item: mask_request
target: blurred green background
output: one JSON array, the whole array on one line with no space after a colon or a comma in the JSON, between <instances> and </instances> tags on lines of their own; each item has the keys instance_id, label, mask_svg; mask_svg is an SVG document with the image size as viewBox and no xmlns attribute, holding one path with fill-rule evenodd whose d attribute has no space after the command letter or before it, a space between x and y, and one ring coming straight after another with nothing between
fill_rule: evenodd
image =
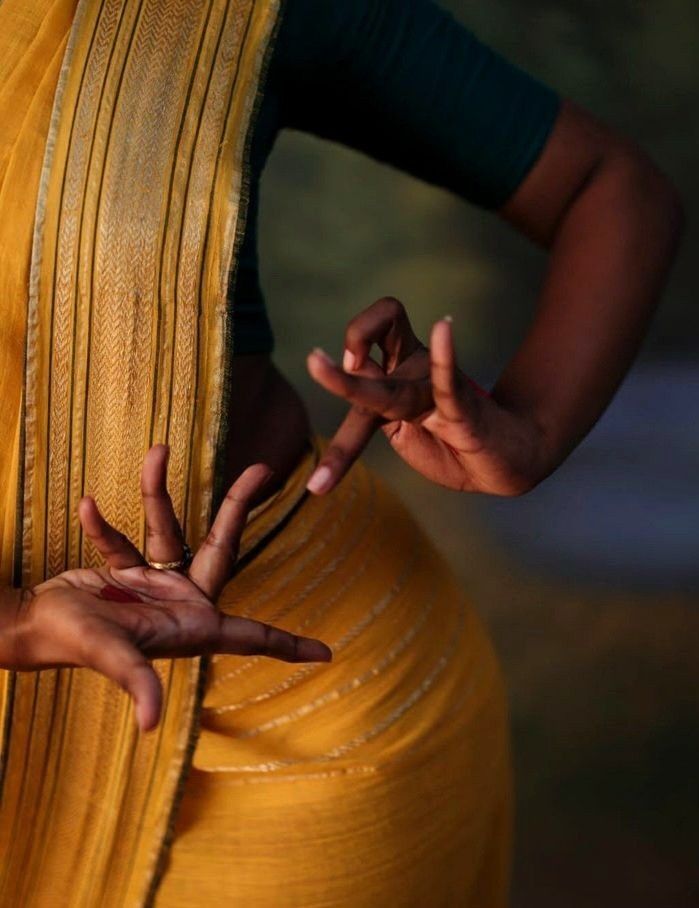
<instances>
[{"instance_id":1,"label":"blurred green background","mask_svg":"<svg viewBox=\"0 0 699 908\"><path fill-rule=\"evenodd\" d=\"M521 500L497 501L451 494L410 473L378 438L367 457L401 493L449 557L491 629L510 685L518 793L517 842L513 904L519 908L699 906L699 508L699 365L696 358L699 306L692 215L699 200L699 71L699 6L695 0L502 0L453 0L445 5L500 52L640 141L681 189L691 221L679 261L642 353L605 417L559 472ZM390 293L402 299L423 339L436 317L453 314L462 367L488 385L507 361L531 316L545 257L490 214L341 147L289 132L281 138L263 180L260 243L263 282L277 339L276 361L306 395L317 428L329 435L342 417L343 407L312 384L305 371L305 353L316 344L339 356L344 323L376 298Z\"/></svg>"}]
</instances>

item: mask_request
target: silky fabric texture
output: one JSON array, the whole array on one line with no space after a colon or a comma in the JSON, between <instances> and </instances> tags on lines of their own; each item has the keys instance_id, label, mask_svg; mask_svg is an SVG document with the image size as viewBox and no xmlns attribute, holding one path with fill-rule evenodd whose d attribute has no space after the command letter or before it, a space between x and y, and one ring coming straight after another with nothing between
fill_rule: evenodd
<instances>
[{"instance_id":1,"label":"silky fabric texture","mask_svg":"<svg viewBox=\"0 0 699 908\"><path fill-rule=\"evenodd\" d=\"M214 661L194 769L184 784L199 711L202 675L198 659L157 663L167 692L163 720L156 733L138 736L128 698L106 680L84 669L2 675L2 801L0 805L0 903L25 908L139 906L189 893L188 905L231 904L239 890L249 903L375 905L386 903L500 906L504 899L509 831L509 781L503 689L487 639L444 564L398 503L360 466L327 500L301 497L317 454L306 459L283 491L254 514L243 545L248 564L229 588L233 608L305 621L305 607L319 609L316 634L337 648L332 665L298 666L251 659L250 710L216 680L237 670L241 660ZM170 487L189 539L196 548L209 520L226 394L227 309L225 296L245 215L245 140L276 12L274 4L248 0L91 0L46 2L3 0L0 12L0 174L3 204L18 220L2 226L0 323L9 343L0 349L5 438L0 457L3 582L16 575L27 585L65 567L99 563L80 533L74 507L80 493L95 494L107 517L144 547L136 476L149 443L168 440L174 451ZM306 671L303 702L287 702L282 721L264 693ZM175 808L183 795L171 862L163 867ZM248 726L232 736L230 714L247 714ZM197 260L202 269L183 273L179 263ZM220 849L237 836L238 855ZM310 732L297 721L320 719ZM327 875L305 873L322 863ZM200 104L198 115L179 105Z\"/></svg>"},{"instance_id":2,"label":"silky fabric texture","mask_svg":"<svg viewBox=\"0 0 699 908\"><path fill-rule=\"evenodd\" d=\"M0 213L0 385L0 433L3 440L0 453L0 582L11 584L13 568L12 549L14 541L16 497L11 490L16 489L19 465L20 407L31 255L38 190L56 87L77 0L4 0L0 5Z\"/></svg>"},{"instance_id":3,"label":"silky fabric texture","mask_svg":"<svg viewBox=\"0 0 699 908\"><path fill-rule=\"evenodd\" d=\"M425 908L499 908L507 904L511 795L506 701L498 665L482 625L446 563L392 492L359 462L330 496L305 498L285 525L223 591L220 608L320 638L333 648L333 662L297 665L259 657L215 656L209 670L199 739L178 816L168 865L156 901L157 908L244 905L254 908ZM291 483L308 477L317 457L302 463Z\"/></svg>"},{"instance_id":4,"label":"silky fabric texture","mask_svg":"<svg viewBox=\"0 0 699 908\"><path fill-rule=\"evenodd\" d=\"M0 465L2 581L30 587L66 569L101 565L102 559L83 535L75 507L83 494L95 497L107 519L146 551L139 477L144 455L155 441L170 444L168 486L188 541L196 550L210 527L229 410L231 316L226 298L246 215L248 137L279 4L271 0L59 0L5 0L0 6L0 181L3 209L0 267L0 379L3 396ZM22 673L0 672L0 904L28 908L138 906L150 903L161 873L172 820L194 744L202 684L202 659L158 660L165 696L161 723L151 735L138 734L130 700L115 684L89 670L69 668Z\"/></svg>"}]
</instances>

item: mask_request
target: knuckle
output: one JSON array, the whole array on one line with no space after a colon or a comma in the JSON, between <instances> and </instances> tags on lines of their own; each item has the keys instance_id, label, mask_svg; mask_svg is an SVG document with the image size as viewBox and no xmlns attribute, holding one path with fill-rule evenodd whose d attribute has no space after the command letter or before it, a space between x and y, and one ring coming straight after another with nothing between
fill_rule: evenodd
<instances>
[{"instance_id":1,"label":"knuckle","mask_svg":"<svg viewBox=\"0 0 699 908\"><path fill-rule=\"evenodd\" d=\"M220 537L215 529L211 529L207 535L205 544L210 547L217 549L223 549L227 547L225 540Z\"/></svg>"},{"instance_id":2,"label":"knuckle","mask_svg":"<svg viewBox=\"0 0 699 908\"><path fill-rule=\"evenodd\" d=\"M408 314L402 302L394 296L385 296L381 301L384 313L392 322L401 325L408 321Z\"/></svg>"},{"instance_id":3,"label":"knuckle","mask_svg":"<svg viewBox=\"0 0 699 908\"><path fill-rule=\"evenodd\" d=\"M228 539L223 538L212 531L209 534L206 539L205 545L215 550L226 558L230 562L235 562L237 558L237 546Z\"/></svg>"},{"instance_id":4,"label":"knuckle","mask_svg":"<svg viewBox=\"0 0 699 908\"><path fill-rule=\"evenodd\" d=\"M246 493L234 488L230 488L225 497L225 500L231 503L237 507L248 508L252 497L252 492Z\"/></svg>"},{"instance_id":5,"label":"knuckle","mask_svg":"<svg viewBox=\"0 0 699 908\"><path fill-rule=\"evenodd\" d=\"M347 460L348 456L347 450L337 442L333 442L326 450L323 460L329 465L341 465Z\"/></svg>"},{"instance_id":6,"label":"knuckle","mask_svg":"<svg viewBox=\"0 0 699 908\"><path fill-rule=\"evenodd\" d=\"M383 382L385 390L392 396L396 396L402 386L397 379L387 376Z\"/></svg>"},{"instance_id":7,"label":"knuckle","mask_svg":"<svg viewBox=\"0 0 699 908\"><path fill-rule=\"evenodd\" d=\"M272 655L274 647L274 629L271 625L263 624L263 642L261 655L268 656Z\"/></svg>"},{"instance_id":8,"label":"knuckle","mask_svg":"<svg viewBox=\"0 0 699 908\"><path fill-rule=\"evenodd\" d=\"M286 661L294 661L298 651L298 641L295 635L289 632L271 625L265 624L264 627L263 655L282 659Z\"/></svg>"},{"instance_id":9,"label":"knuckle","mask_svg":"<svg viewBox=\"0 0 699 908\"><path fill-rule=\"evenodd\" d=\"M397 320L407 319L407 313L405 307L402 302L393 296L387 296L382 298L379 302L382 306L384 310L392 319Z\"/></svg>"},{"instance_id":10,"label":"knuckle","mask_svg":"<svg viewBox=\"0 0 699 908\"><path fill-rule=\"evenodd\" d=\"M450 401L455 401L455 396L452 389L433 384L432 389L432 396L435 402Z\"/></svg>"}]
</instances>

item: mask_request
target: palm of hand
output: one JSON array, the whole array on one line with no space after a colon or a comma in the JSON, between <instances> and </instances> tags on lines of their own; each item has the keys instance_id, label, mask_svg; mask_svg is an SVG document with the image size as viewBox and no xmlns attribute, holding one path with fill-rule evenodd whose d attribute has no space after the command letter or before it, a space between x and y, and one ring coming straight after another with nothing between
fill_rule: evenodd
<instances>
[{"instance_id":1,"label":"palm of hand","mask_svg":"<svg viewBox=\"0 0 699 908\"><path fill-rule=\"evenodd\" d=\"M134 544L105 520L92 497L84 497L79 503L79 516L84 532L107 562L106 567L67 570L25 592L13 636L12 669L33 670L50 667L75 666L96 669L128 691L135 701L137 720L144 731L157 725L162 707L161 683L149 660L219 653L268 655L288 662L329 661L333 653L321 641L292 633L255 620L221 613L214 604L232 574L243 529L253 500L271 474L268 468L259 464L247 469L229 489L207 537L185 572L152 568ZM149 555L154 561L173 562L182 557L184 538L166 487L167 447L156 444L145 457L141 484L146 518Z\"/></svg>"},{"instance_id":2,"label":"palm of hand","mask_svg":"<svg viewBox=\"0 0 699 908\"><path fill-rule=\"evenodd\" d=\"M188 643L199 652L207 640L214 643L219 626L219 614L211 601L187 575L174 571L160 571L143 565L123 569L106 567L70 570L35 587L31 610L41 613L42 626L62 626L64 634L78 633L94 647L102 631L123 634L141 650L146 650L152 658L167 652L178 643Z\"/></svg>"}]
</instances>

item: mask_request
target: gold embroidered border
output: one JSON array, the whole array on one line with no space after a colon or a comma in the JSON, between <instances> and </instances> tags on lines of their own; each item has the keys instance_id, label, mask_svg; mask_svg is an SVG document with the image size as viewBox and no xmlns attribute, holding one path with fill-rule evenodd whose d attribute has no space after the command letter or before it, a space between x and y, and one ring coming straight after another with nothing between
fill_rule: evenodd
<instances>
[{"instance_id":1,"label":"gold embroidered border","mask_svg":"<svg viewBox=\"0 0 699 908\"><path fill-rule=\"evenodd\" d=\"M278 15L278 0L80 0L57 92L37 214L27 332L20 562L23 583L28 586L69 567L94 565L98 560L83 538L75 507L82 494L94 495L106 517L143 547L145 539L139 488L140 467L147 448L157 440L170 443L169 488L191 545L196 548L209 526L226 419L232 327L227 292L244 223L247 189L245 161L261 75ZM2 868L3 897L23 906L129 906L149 903L160 875L173 812L193 748L203 675L199 659L159 662L167 698L163 720L156 734L137 735L128 699L103 679L86 670L62 670L17 676L12 693L12 728L7 740L6 787L0 822L13 825Z\"/></svg>"}]
</instances>

